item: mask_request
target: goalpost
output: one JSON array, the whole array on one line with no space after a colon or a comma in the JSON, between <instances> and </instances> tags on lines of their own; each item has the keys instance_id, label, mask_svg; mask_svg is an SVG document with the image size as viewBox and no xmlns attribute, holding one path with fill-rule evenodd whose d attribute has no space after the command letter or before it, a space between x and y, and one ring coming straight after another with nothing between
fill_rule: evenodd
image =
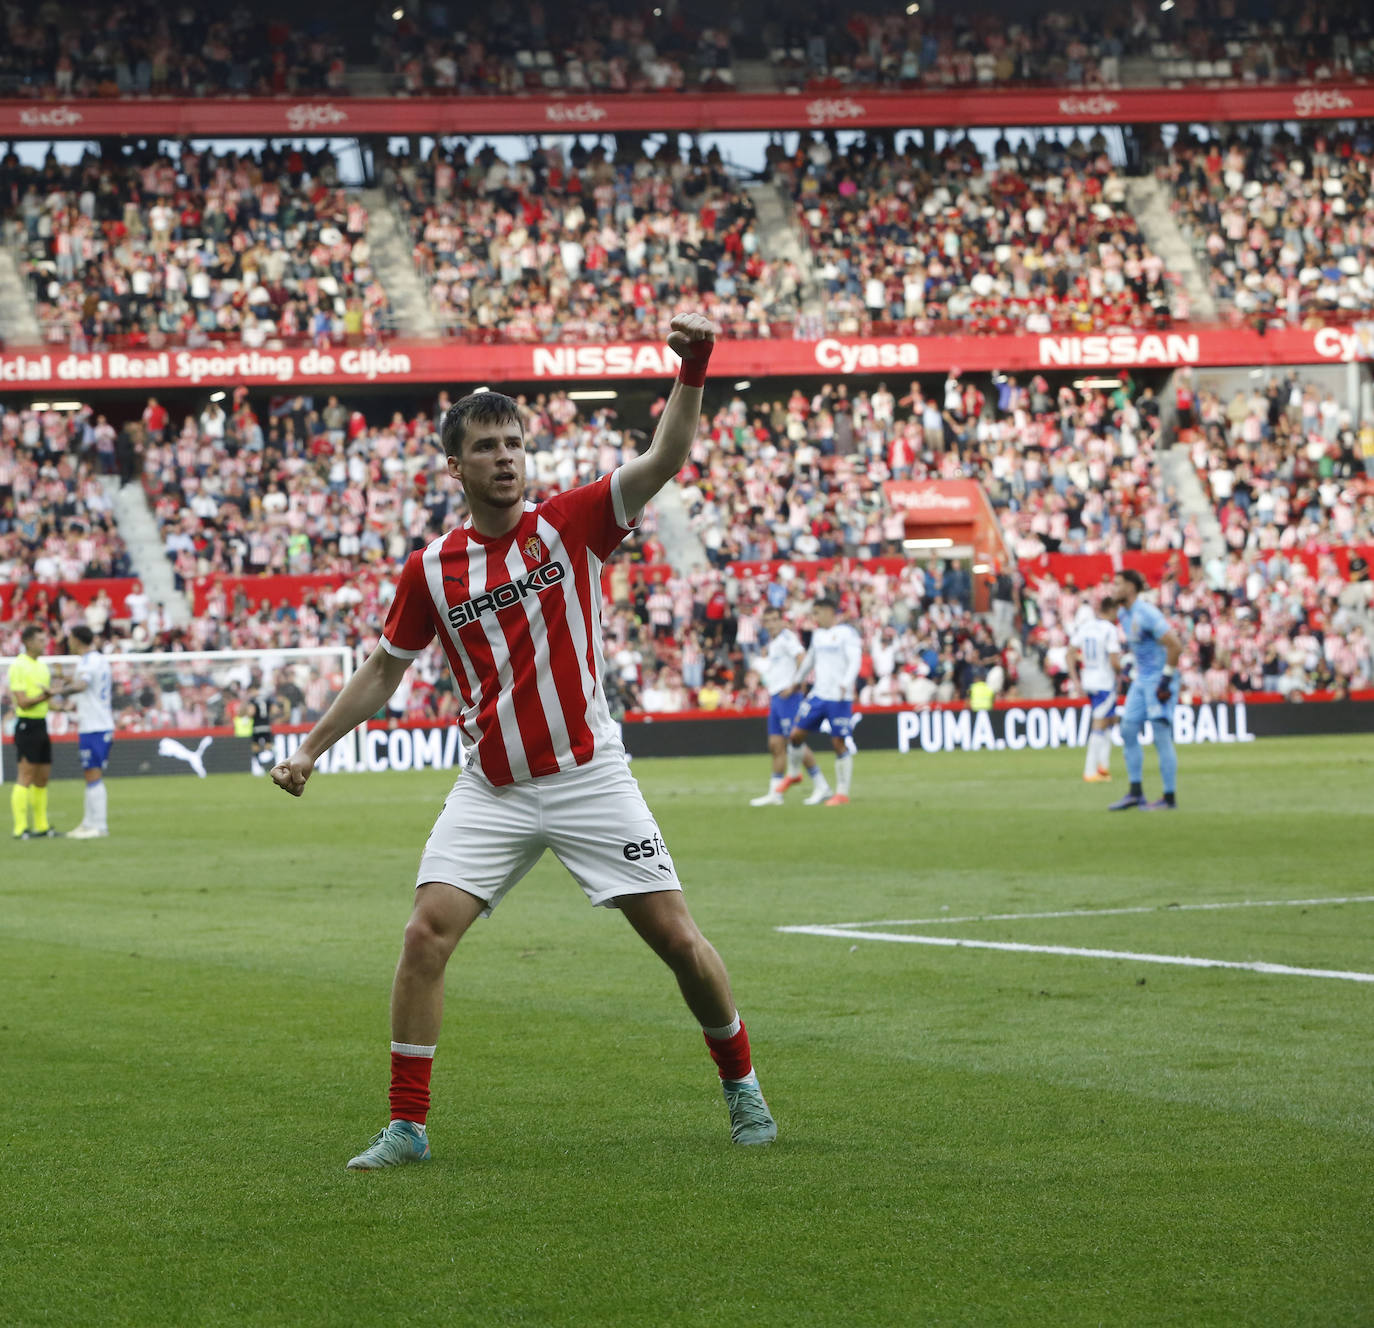
<instances>
[{"instance_id":1,"label":"goalpost","mask_svg":"<svg viewBox=\"0 0 1374 1328\"><path fill-rule=\"evenodd\" d=\"M228 724L227 707L236 699L244 704L262 693L277 700L288 712L281 725L304 731L315 721L354 673L353 653L348 646L331 646L197 652L133 652L106 654L112 670L115 739L155 736L172 741L190 739ZM15 716L7 677L14 656L0 656L0 784L5 780L5 745L11 741ZM57 738L76 733L75 696L56 700L49 711L49 731ZM79 656L50 655L43 657L55 679L73 677ZM348 734L339 744L356 744L356 734Z\"/></svg>"}]
</instances>

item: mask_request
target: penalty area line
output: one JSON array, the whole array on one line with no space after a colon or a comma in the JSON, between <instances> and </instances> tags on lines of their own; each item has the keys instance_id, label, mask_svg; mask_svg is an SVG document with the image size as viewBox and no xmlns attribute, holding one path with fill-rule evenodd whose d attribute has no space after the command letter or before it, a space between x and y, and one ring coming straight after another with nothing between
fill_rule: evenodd
<instances>
[{"instance_id":1,"label":"penalty area line","mask_svg":"<svg viewBox=\"0 0 1374 1328\"><path fill-rule=\"evenodd\" d=\"M803 925L778 927L780 932L828 937L853 941L863 940L957 948L965 948L1127 961L1189 967L1240 970L1266 974L1334 979L1374 984L1374 973L1307 968L1259 961L1231 961L1198 957L982 940L895 933L860 931L847 928Z\"/></svg>"},{"instance_id":2,"label":"penalty area line","mask_svg":"<svg viewBox=\"0 0 1374 1328\"><path fill-rule=\"evenodd\" d=\"M914 919L887 919L859 922L826 924L836 928L945 925L981 922L1157 914L1191 911L1213 911L1250 908L1271 908L1374 903L1374 895L1300 899L1227 901L1120 907L1096 909L1079 909L1033 912L930 917Z\"/></svg>"}]
</instances>

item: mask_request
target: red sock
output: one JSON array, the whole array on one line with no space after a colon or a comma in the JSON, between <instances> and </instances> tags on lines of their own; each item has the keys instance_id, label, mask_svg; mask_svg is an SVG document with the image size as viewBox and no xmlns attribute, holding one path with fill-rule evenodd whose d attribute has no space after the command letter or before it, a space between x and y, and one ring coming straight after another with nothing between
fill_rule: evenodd
<instances>
[{"instance_id":1,"label":"red sock","mask_svg":"<svg viewBox=\"0 0 1374 1328\"><path fill-rule=\"evenodd\" d=\"M430 1102L430 1081L433 1062L433 1050L428 1048L430 1055L412 1055L392 1050L391 1056L390 1110L392 1120L408 1120L420 1125L425 1124Z\"/></svg>"},{"instance_id":2,"label":"red sock","mask_svg":"<svg viewBox=\"0 0 1374 1328\"><path fill-rule=\"evenodd\" d=\"M717 1066L722 1080L742 1080L750 1074L752 1069L750 1046L746 1029L741 1020L739 1031L732 1036L722 1039L703 1033L710 1054Z\"/></svg>"}]
</instances>

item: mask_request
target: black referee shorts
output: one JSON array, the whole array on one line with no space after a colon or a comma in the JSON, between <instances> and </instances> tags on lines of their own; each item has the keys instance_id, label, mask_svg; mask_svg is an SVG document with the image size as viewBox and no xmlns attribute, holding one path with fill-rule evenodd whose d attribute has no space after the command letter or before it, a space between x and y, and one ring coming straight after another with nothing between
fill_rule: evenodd
<instances>
[{"instance_id":1,"label":"black referee shorts","mask_svg":"<svg viewBox=\"0 0 1374 1328\"><path fill-rule=\"evenodd\" d=\"M45 718L21 718L16 721L14 737L18 759L35 764L48 765L52 764L52 745Z\"/></svg>"}]
</instances>

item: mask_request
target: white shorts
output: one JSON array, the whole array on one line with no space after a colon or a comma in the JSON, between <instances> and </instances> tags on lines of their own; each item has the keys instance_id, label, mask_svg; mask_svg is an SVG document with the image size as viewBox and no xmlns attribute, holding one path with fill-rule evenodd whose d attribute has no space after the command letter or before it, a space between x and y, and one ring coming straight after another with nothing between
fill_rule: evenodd
<instances>
[{"instance_id":1,"label":"white shorts","mask_svg":"<svg viewBox=\"0 0 1374 1328\"><path fill-rule=\"evenodd\" d=\"M423 851L416 886L431 882L449 883L487 902L484 917L550 848L576 879L593 905L613 907L618 896L682 889L666 843L622 755L607 752L579 769L497 787L475 771L462 774L448 795Z\"/></svg>"},{"instance_id":2,"label":"white shorts","mask_svg":"<svg viewBox=\"0 0 1374 1328\"><path fill-rule=\"evenodd\" d=\"M1088 697L1094 719L1100 719L1112 718L1115 714L1117 699L1115 688L1089 692Z\"/></svg>"}]
</instances>

